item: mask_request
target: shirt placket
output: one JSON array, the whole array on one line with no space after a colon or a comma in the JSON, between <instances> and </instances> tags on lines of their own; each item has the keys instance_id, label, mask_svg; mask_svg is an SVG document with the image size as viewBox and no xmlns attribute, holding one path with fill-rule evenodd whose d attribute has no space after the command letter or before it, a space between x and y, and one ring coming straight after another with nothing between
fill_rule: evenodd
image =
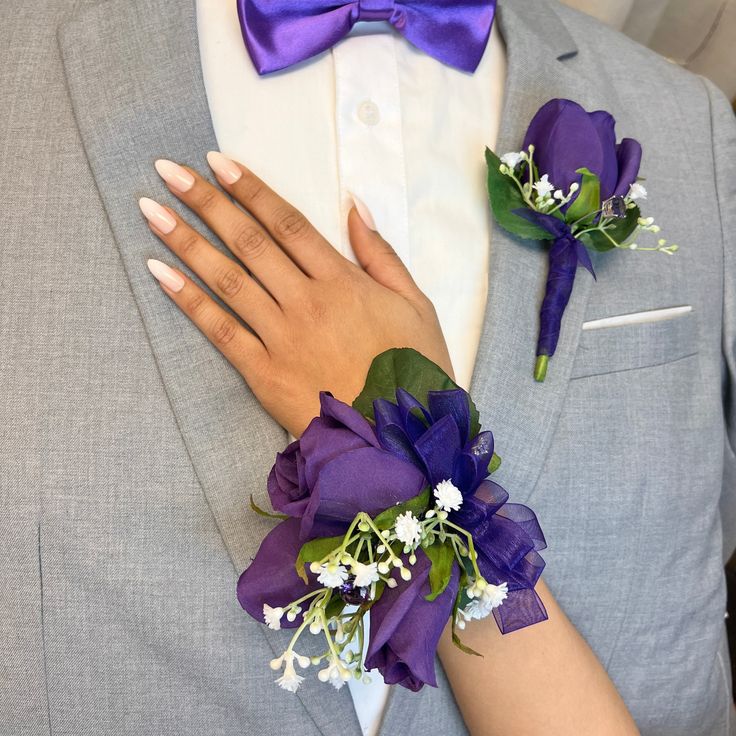
<instances>
[{"instance_id":1,"label":"shirt placket","mask_svg":"<svg viewBox=\"0 0 736 736\"><path fill-rule=\"evenodd\" d=\"M393 31L383 33L349 37L335 47L332 52L335 70L335 99L337 159L340 197L341 235L340 251L353 260L346 223L348 211L352 205L351 192L363 200L370 210L381 233L392 245L407 267L411 269L411 257L408 218L407 188L402 129L398 66Z\"/></svg>"}]
</instances>

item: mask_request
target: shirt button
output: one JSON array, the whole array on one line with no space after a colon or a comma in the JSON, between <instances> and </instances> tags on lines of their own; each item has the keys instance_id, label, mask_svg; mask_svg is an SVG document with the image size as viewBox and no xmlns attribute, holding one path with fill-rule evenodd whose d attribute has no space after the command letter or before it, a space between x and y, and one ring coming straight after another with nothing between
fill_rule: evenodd
<instances>
[{"instance_id":1,"label":"shirt button","mask_svg":"<svg viewBox=\"0 0 736 736\"><path fill-rule=\"evenodd\" d=\"M357 112L359 119L365 124L369 126L376 126L380 121L380 112L378 107L372 100L364 100L359 104Z\"/></svg>"}]
</instances>

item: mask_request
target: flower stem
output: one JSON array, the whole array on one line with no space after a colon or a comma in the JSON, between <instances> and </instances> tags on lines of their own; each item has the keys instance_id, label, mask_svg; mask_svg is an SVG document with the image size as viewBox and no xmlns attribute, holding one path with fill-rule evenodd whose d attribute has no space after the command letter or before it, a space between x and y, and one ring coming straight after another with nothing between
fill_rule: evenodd
<instances>
[{"instance_id":1,"label":"flower stem","mask_svg":"<svg viewBox=\"0 0 736 736\"><path fill-rule=\"evenodd\" d=\"M545 355L538 355L535 366L534 375L535 381L540 382L540 383L545 381L548 365L549 360L549 356Z\"/></svg>"}]
</instances>

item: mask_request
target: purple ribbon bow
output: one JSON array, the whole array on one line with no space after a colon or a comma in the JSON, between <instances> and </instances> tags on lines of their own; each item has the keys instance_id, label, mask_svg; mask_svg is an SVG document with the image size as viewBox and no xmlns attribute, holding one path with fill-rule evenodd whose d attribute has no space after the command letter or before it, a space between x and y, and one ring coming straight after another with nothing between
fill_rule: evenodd
<instances>
[{"instance_id":1,"label":"purple ribbon bow","mask_svg":"<svg viewBox=\"0 0 736 736\"><path fill-rule=\"evenodd\" d=\"M482 58L490 33L495 13L496 0L356 0L348 3L325 0L237 0L239 17L246 46L257 70L261 75L282 69L314 56L330 48L347 35L357 21L387 21L405 38L415 46L439 61L467 72L474 72Z\"/></svg>"}]
</instances>

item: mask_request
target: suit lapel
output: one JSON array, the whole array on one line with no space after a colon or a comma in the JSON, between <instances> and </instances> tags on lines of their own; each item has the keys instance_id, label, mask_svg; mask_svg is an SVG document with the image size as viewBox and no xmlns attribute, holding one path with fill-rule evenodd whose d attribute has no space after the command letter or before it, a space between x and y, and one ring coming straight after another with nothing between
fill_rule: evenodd
<instances>
[{"instance_id":1,"label":"suit lapel","mask_svg":"<svg viewBox=\"0 0 736 736\"><path fill-rule=\"evenodd\" d=\"M216 148L200 67L194 0L165 4L156 0L127 0L96 5L60 29L60 42L68 83L80 132L110 224L168 395L191 461L237 571L245 568L271 524L248 510L248 497L251 492L262 507L268 508L264 482L276 451L284 447L286 434L269 418L241 378L168 299L147 272L146 261L151 256L171 263L171 253L152 236L137 210L136 199L146 194L182 210L155 173L152 162L160 156L187 162L206 173L205 152Z\"/></svg>"},{"instance_id":2,"label":"suit lapel","mask_svg":"<svg viewBox=\"0 0 736 736\"><path fill-rule=\"evenodd\" d=\"M541 384L534 382L533 375L539 320L538 315L547 277L547 252L541 244L518 239L495 225L492 236L488 298L485 322L472 383L472 394L479 407L483 424L494 431L498 451L504 460L498 474L499 481L508 488L513 500L526 501L536 485L558 418L569 380L589 294L593 278L579 268L572 297L565 313L562 332L556 354L551 360L547 380ZM596 106L595 86L582 76L579 64L575 63L576 45L553 9L546 2L530 3L519 0L508 0L499 4L498 22L507 47L507 79L503 114L496 151L500 154L520 149L527 126L538 109L552 97L573 98L589 109Z\"/></svg>"}]
</instances>

